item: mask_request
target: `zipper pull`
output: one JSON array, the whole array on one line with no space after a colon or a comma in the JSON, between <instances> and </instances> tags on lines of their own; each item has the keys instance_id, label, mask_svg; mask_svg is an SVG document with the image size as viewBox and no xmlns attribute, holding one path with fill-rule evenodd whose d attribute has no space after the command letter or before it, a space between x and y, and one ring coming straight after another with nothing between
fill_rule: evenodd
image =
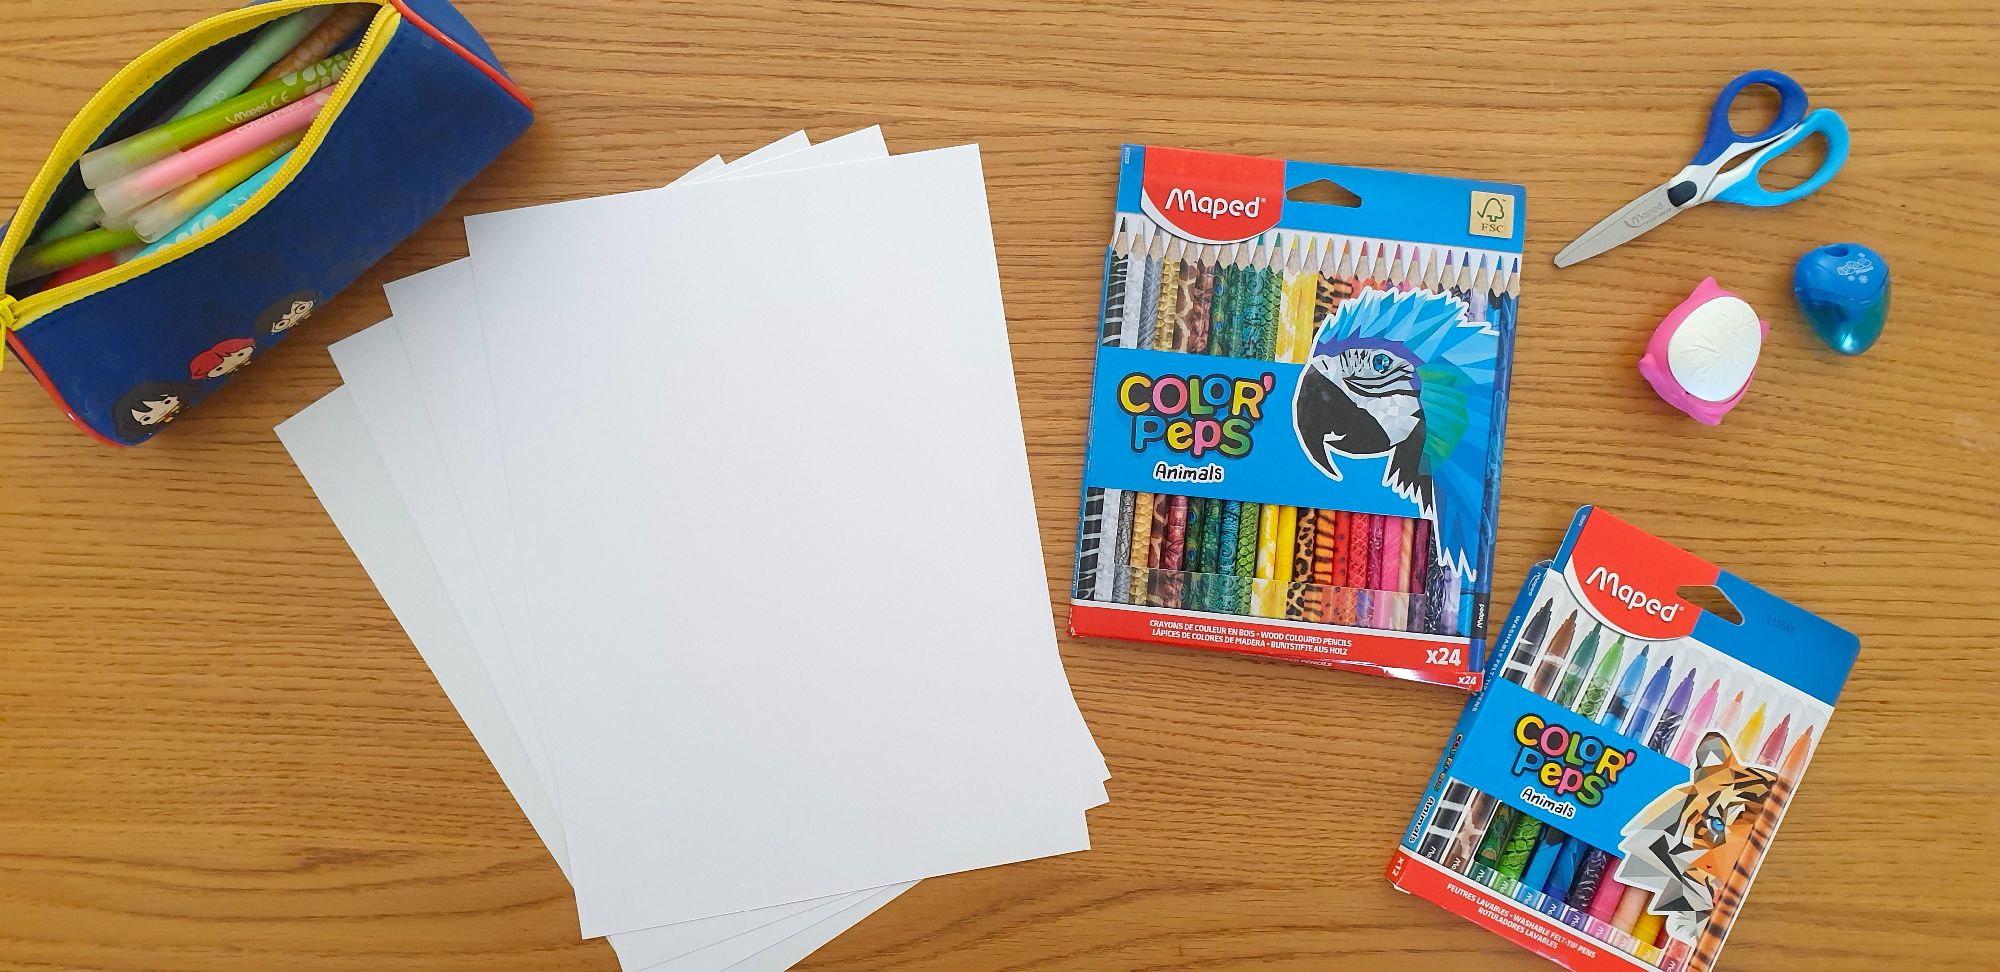
<instances>
[{"instance_id":1,"label":"zipper pull","mask_svg":"<svg viewBox=\"0 0 2000 972\"><path fill-rule=\"evenodd\" d=\"M16 299L0 291L0 371L4 371L6 360L4 338L14 327L17 319Z\"/></svg>"}]
</instances>

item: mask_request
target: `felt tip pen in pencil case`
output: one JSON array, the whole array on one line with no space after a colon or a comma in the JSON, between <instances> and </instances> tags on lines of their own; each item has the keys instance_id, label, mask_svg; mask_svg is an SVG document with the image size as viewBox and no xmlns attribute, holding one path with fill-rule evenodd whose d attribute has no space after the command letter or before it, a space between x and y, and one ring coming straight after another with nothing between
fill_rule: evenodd
<instances>
[{"instance_id":1,"label":"felt tip pen in pencil case","mask_svg":"<svg viewBox=\"0 0 2000 972\"><path fill-rule=\"evenodd\" d=\"M0 241L0 327L8 346L76 425L105 444L134 445L147 440L232 378L191 368L217 346L252 342L259 357L436 213L533 123L533 105L506 74L493 50L449 0L272 0L216 14L180 32L129 63L79 111L22 197Z\"/></svg>"},{"instance_id":2,"label":"felt tip pen in pencil case","mask_svg":"<svg viewBox=\"0 0 2000 972\"><path fill-rule=\"evenodd\" d=\"M84 184L98 190L116 179L174 155L184 149L280 110L334 84L352 61L353 53L340 53L303 70L247 92L194 115L175 120L91 152L78 161Z\"/></svg>"},{"instance_id":3,"label":"felt tip pen in pencil case","mask_svg":"<svg viewBox=\"0 0 2000 972\"><path fill-rule=\"evenodd\" d=\"M136 220L124 218L167 193L221 167L308 128L331 98L332 91L320 91L284 108L215 137L183 152L173 153L96 190L99 202L109 216L136 224Z\"/></svg>"}]
</instances>

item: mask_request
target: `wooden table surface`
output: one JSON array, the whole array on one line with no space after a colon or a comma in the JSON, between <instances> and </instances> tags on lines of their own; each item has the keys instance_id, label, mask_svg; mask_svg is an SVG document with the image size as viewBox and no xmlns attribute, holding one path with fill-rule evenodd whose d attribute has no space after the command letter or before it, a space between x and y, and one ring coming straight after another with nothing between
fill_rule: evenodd
<instances>
[{"instance_id":1,"label":"wooden table surface","mask_svg":"<svg viewBox=\"0 0 2000 972\"><path fill-rule=\"evenodd\" d=\"M0 969L614 969L610 948L578 940L569 889L270 430L338 383L324 345L387 316L380 284L462 255L465 214L658 184L713 153L738 154L799 127L818 139L881 122L894 150L983 144L1056 616L1070 570L1094 311L1121 141L1150 142L1520 182L1528 188L1529 243L1499 541L1500 605L1581 503L1600 503L1859 633L1865 650L1726 956L1734 968L1993 968L2000 943L1994 625L2000 622L2000 320L2000 68L2000 15L1988 0L1497 4L986 1L978 4L463 0L542 112L538 126L435 220L232 388L143 449L114 452L74 431L16 363L0 375ZM1463 699L1453 691L1235 657L1064 640L1077 696L1115 774L1086 854L927 881L814 957L822 969L1535 968L1527 954L1387 885L1381 874ZM1854 157L1830 189L1781 211L1707 206L1596 262L1557 272L1548 258L1577 232L1681 165L1722 82L1753 66L1787 70L1852 126ZM126 60L227 0L12 0L0 5L0 193L17 196L72 113ZM1632 367L1653 325L1707 273L1747 297L1772 327L1754 389L1721 428L1700 427L1655 400ZM1879 347L1855 360L1816 347L1787 293L1793 259L1834 240L1867 243L1894 265L1896 311Z\"/></svg>"}]
</instances>

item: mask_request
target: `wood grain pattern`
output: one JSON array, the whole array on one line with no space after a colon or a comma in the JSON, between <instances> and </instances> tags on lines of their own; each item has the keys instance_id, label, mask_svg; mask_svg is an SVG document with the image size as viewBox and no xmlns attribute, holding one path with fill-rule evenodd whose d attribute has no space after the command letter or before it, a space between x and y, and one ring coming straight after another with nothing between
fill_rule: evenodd
<instances>
[{"instance_id":1,"label":"wood grain pattern","mask_svg":"<svg viewBox=\"0 0 2000 972\"><path fill-rule=\"evenodd\" d=\"M1995 259L2000 257L2000 13L1986 0L1464 4L905 2L462 0L544 112L536 128L447 211L234 386L145 449L112 452L74 432L17 364L0 375L0 966L9 969L612 969L604 944L577 942L567 887L269 430L338 381L324 345L386 316L380 284L464 253L460 217L480 211L656 185L714 152L739 153L801 126L818 139L879 121L897 150L983 143L1055 610L1071 563L1092 326L1119 143L1144 141L1517 181L1529 187L1530 240L1498 558L1505 599L1582 502L1601 503L1859 632L1866 649L1727 955L1733 968L1991 968L2000 943L1994 625L2000 622L2000 398ZM1528 956L1387 885L1380 874L1462 700L1449 691L1232 657L1065 641L1076 692L1116 774L1087 854L927 882L814 957L821 969L1535 968ZM1548 256L1601 215L1667 175L1695 146L1709 98L1735 72L1764 65L1789 71L1852 125L1855 156L1831 189L1782 211L1708 206L1605 258L1558 273ZM0 6L0 192L18 194L73 111L130 56L227 3L207 0L12 0ZM1773 331L1754 391L1720 429L1700 428L1653 399L1632 367L1653 324L1710 272L1762 309ZM1816 348L1787 295L1792 259L1835 239L1871 244L1895 264L1896 308L1882 345L1858 361Z\"/></svg>"}]
</instances>

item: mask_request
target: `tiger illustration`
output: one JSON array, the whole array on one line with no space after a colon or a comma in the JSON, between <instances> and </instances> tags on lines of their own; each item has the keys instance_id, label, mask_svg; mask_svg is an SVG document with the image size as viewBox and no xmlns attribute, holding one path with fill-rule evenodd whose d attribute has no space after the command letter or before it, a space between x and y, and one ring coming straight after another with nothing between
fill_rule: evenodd
<instances>
[{"instance_id":1,"label":"tiger illustration","mask_svg":"<svg viewBox=\"0 0 2000 972\"><path fill-rule=\"evenodd\" d=\"M1663 793L1624 826L1619 850L1624 856L1615 877L1624 884L1653 892L1647 908L1665 917L1669 936L1692 942L1715 906L1716 896L1752 839L1752 832L1772 796L1778 773L1738 761L1725 735L1710 732L1696 745L1690 783Z\"/></svg>"},{"instance_id":2,"label":"tiger illustration","mask_svg":"<svg viewBox=\"0 0 2000 972\"><path fill-rule=\"evenodd\" d=\"M1709 972L1713 969L1721 947L1788 805L1812 748L1812 730L1808 729L1794 744L1785 757L1760 811L1750 826L1745 848L1715 893L1713 910L1695 940L1686 969L1690 972Z\"/></svg>"}]
</instances>

